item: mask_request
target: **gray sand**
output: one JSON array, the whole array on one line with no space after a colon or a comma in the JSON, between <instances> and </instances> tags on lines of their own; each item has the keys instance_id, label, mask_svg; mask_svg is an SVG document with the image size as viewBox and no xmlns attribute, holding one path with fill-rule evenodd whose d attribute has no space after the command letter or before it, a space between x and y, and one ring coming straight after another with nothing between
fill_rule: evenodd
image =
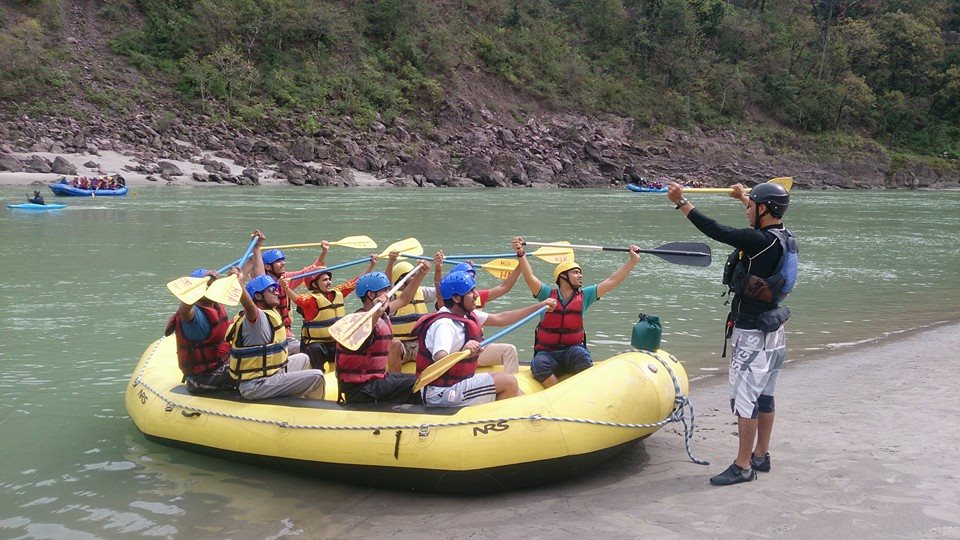
<instances>
[{"instance_id":1,"label":"gray sand","mask_svg":"<svg viewBox=\"0 0 960 540\"><path fill-rule=\"evenodd\" d=\"M698 412L693 454L712 463L707 468L687 461L680 432L669 427L627 450L591 475L535 489L480 498L463 498L373 491L336 507L322 533L335 537L584 537L604 538L649 535L656 537L773 537L815 538L934 537L960 538L960 402L956 399L960 376L960 324L953 323L892 340L787 365L777 395L778 416L771 447L772 471L749 483L728 487L709 486L708 479L731 463L736 451L735 420L729 413L726 388L720 378L698 383L691 395Z\"/></svg>"}]
</instances>

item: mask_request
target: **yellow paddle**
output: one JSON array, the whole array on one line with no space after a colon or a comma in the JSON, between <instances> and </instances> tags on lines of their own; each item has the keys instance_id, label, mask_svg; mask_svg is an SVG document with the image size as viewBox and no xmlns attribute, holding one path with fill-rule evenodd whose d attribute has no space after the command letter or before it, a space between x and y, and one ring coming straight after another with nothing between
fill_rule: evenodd
<instances>
[{"instance_id":1,"label":"yellow paddle","mask_svg":"<svg viewBox=\"0 0 960 540\"><path fill-rule=\"evenodd\" d=\"M329 329L330 336L346 348L355 352L369 336L372 330L372 315L383 306L379 301L369 310L346 315L335 323ZM406 282L418 272L411 271L395 284L386 294L388 299L403 287Z\"/></svg>"},{"instance_id":2,"label":"yellow paddle","mask_svg":"<svg viewBox=\"0 0 960 540\"><path fill-rule=\"evenodd\" d=\"M569 242L554 242L529 254L537 257L544 261L556 264L574 260L574 255L573 250L569 248ZM486 259L513 258L517 257L515 253L501 253L498 254L458 255L445 256L444 262L470 260Z\"/></svg>"},{"instance_id":3,"label":"yellow paddle","mask_svg":"<svg viewBox=\"0 0 960 540\"><path fill-rule=\"evenodd\" d=\"M377 249L377 243L367 236L350 236L334 242L328 242L328 246L340 246L358 249ZM267 246L262 249L291 249L317 247L322 246L322 242L317 242L313 243L307 243Z\"/></svg>"},{"instance_id":4,"label":"yellow paddle","mask_svg":"<svg viewBox=\"0 0 960 540\"><path fill-rule=\"evenodd\" d=\"M732 188L684 188L684 193L726 193L728 194L732 192ZM792 177L778 177L770 180L767 182L782 185L787 192L791 191L793 185L793 181ZM747 188L743 191L747 192L751 191L751 188Z\"/></svg>"},{"instance_id":5,"label":"yellow paddle","mask_svg":"<svg viewBox=\"0 0 960 540\"><path fill-rule=\"evenodd\" d=\"M392 252L397 252L403 255L422 255L424 251L422 246L416 238L408 238L397 242L396 242L387 247L384 251L379 254L379 257L384 257L388 255Z\"/></svg>"},{"instance_id":6,"label":"yellow paddle","mask_svg":"<svg viewBox=\"0 0 960 540\"><path fill-rule=\"evenodd\" d=\"M514 257L513 259L501 258L496 259L481 265L475 265L475 267L479 267L487 271L494 276L500 279L504 279L519 265L518 260ZM408 255L411 258L421 260L432 261L432 257ZM445 259L444 264L458 265L461 261L454 259Z\"/></svg>"},{"instance_id":7,"label":"yellow paddle","mask_svg":"<svg viewBox=\"0 0 960 540\"><path fill-rule=\"evenodd\" d=\"M210 280L209 276L197 277L185 276L167 283L167 287L178 299L187 304L192 304L206 295L208 285ZM224 272L235 265L242 265L250 256L257 241L257 237L251 240L251 241L244 255L239 259L218 270L218 274ZM232 287L227 284L218 287L215 295L221 298L232 296L228 294ZM236 276L231 275L221 279L224 280L231 280L239 286L239 282Z\"/></svg>"},{"instance_id":8,"label":"yellow paddle","mask_svg":"<svg viewBox=\"0 0 960 540\"><path fill-rule=\"evenodd\" d=\"M433 363L424 370L418 377L412 391L416 392L428 385L441 376L459 362L471 356L472 352L468 349L448 354L448 355ZM548 308L544 306L510 326L505 328L499 332L483 341L480 345L485 346L513 331L521 326L533 318L545 312Z\"/></svg>"}]
</instances>

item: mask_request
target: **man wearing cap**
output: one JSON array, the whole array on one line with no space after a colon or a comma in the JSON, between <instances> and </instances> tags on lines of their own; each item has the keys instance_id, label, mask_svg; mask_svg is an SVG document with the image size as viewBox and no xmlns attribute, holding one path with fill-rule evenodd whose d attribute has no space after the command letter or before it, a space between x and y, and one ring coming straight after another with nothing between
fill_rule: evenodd
<instances>
[{"instance_id":1,"label":"man wearing cap","mask_svg":"<svg viewBox=\"0 0 960 540\"><path fill-rule=\"evenodd\" d=\"M300 351L309 355L312 368L323 370L327 362L334 363L336 344L329 332L329 328L345 315L344 298L355 290L360 275L333 287L332 282L332 272L327 271L308 277L303 281L309 290L306 294L297 295L291 286L286 289L287 297L292 298L297 310L303 317L303 322L300 339ZM378 257L372 254L369 264L361 275L372 272L377 263Z\"/></svg>"},{"instance_id":2,"label":"man wearing cap","mask_svg":"<svg viewBox=\"0 0 960 540\"><path fill-rule=\"evenodd\" d=\"M547 388L558 383L558 376L577 373L592 366L592 358L586 346L586 338L582 316L591 305L623 282L640 258L638 245L630 245L629 259L606 279L595 285L583 287L583 277L580 265L574 262L564 262L556 266L553 275L557 287L546 287L534 274L526 257L522 237L514 237L512 242L520 262L519 266L526 282L534 297L540 300L553 297L557 302L558 308L544 315L535 332L535 355L531 363L531 374Z\"/></svg>"},{"instance_id":3,"label":"man wearing cap","mask_svg":"<svg viewBox=\"0 0 960 540\"><path fill-rule=\"evenodd\" d=\"M429 266L427 262L422 261L410 271L415 273L407 281L408 285L399 296L391 301L385 294L391 289L391 280L383 272L373 272L365 274L358 279L356 293L364 305L358 312L370 311L379 304L372 316L373 326L369 336L355 352L336 344L336 368L340 400L348 404L357 403L420 403L419 396L411 391L417 379L414 375L400 373L403 347L400 341L394 337L389 315L395 312L412 300Z\"/></svg>"},{"instance_id":4,"label":"man wearing cap","mask_svg":"<svg viewBox=\"0 0 960 540\"><path fill-rule=\"evenodd\" d=\"M254 277L244 288L241 295L242 310L232 322L225 338L230 344L230 374L238 383L238 388L242 397L252 400L283 396L304 396L322 400L324 391L324 375L322 370L310 369L309 358L306 354L288 354L286 329L277 308L279 304L279 289L277 281L271 276L264 275L258 243L254 250ZM264 235L258 233L261 243Z\"/></svg>"}]
</instances>

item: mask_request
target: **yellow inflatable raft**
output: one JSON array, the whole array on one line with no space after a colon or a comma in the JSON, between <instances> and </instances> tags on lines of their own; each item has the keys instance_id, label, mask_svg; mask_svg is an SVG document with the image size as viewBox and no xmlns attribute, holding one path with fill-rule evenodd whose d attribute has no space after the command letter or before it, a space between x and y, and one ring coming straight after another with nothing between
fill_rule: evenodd
<instances>
[{"instance_id":1,"label":"yellow inflatable raft","mask_svg":"<svg viewBox=\"0 0 960 540\"><path fill-rule=\"evenodd\" d=\"M336 382L332 373L327 378L327 400L284 398L252 402L226 391L221 397L200 397L187 394L177 366L174 335L159 339L148 347L133 373L125 395L125 407L138 429L151 440L221 457L293 470L334 479L377 486L466 494L496 492L570 477L603 461L634 440L647 437L672 419L676 420L689 386L684 368L669 352L627 352L613 357L546 390L526 370L517 375L525 396L467 408L446 410L412 405L343 406L335 402Z\"/></svg>"}]
</instances>

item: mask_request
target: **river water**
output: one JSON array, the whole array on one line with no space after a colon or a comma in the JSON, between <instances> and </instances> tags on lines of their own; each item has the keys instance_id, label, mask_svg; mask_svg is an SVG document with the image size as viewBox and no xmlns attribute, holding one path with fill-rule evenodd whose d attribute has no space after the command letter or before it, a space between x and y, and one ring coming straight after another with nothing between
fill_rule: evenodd
<instances>
[{"instance_id":1,"label":"river water","mask_svg":"<svg viewBox=\"0 0 960 540\"><path fill-rule=\"evenodd\" d=\"M0 318L0 456L0 537L50 538L319 536L332 534L324 508L362 499L375 508L380 492L241 465L154 444L140 435L122 408L125 385L142 351L163 332L164 323L177 304L164 285L198 266L219 267L242 254L253 228L265 231L268 244L310 242L364 234L384 246L406 237L418 237L428 254L441 247L447 254L509 252L509 237L520 233L530 240L651 248L673 241L706 241L714 250L714 264L707 268L679 266L646 254L624 284L592 307L587 316L587 330L595 360L628 349L631 329L639 312L658 315L664 323L663 347L682 359L692 380L725 373L721 333L725 313L719 278L728 248L703 238L663 196L604 190L415 190L267 188L194 189L142 187L126 198L56 199L68 208L42 214L4 208L0 213L0 258L4 300ZM960 299L960 192L797 192L787 222L801 240L801 279L788 303L795 314L788 326L789 357L796 359L955 318ZM742 205L723 195L696 195L690 201L724 223L743 227L746 217ZM588 283L601 281L627 258L621 253L577 252ZM490 309L517 307L531 300L522 281ZM520 347L522 359L531 356L532 326L504 338ZM287 252L288 269L312 262L316 250ZM357 250L333 247L327 261L331 264L363 257ZM4 203L22 202L24 188L0 188ZM548 279L552 266L534 259L534 271ZM481 273L480 286L493 286L495 278Z\"/></svg>"}]
</instances>

